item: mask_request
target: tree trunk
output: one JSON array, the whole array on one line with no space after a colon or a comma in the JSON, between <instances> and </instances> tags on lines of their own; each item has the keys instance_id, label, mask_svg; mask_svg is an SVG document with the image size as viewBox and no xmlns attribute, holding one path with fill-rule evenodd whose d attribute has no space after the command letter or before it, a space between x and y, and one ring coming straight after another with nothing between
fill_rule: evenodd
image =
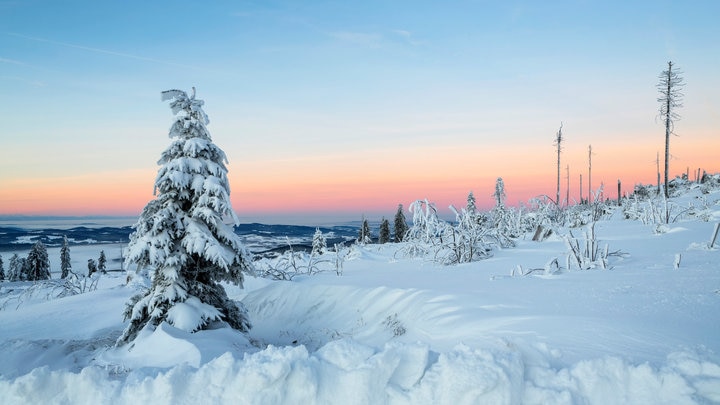
<instances>
[{"instance_id":1,"label":"tree trunk","mask_svg":"<svg viewBox=\"0 0 720 405\"><path fill-rule=\"evenodd\" d=\"M669 160L669 142L671 130L671 108L672 68L672 62L668 62L667 90L666 91L666 111L665 128L666 132L665 137L665 156L664 179L664 194L667 199L669 196L668 184Z\"/></svg>"}]
</instances>

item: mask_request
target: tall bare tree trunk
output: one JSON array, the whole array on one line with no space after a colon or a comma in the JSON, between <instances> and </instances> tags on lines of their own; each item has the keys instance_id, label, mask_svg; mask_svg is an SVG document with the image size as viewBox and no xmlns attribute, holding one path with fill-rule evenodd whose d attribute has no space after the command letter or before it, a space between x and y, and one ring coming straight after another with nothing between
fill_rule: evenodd
<instances>
[{"instance_id":1,"label":"tall bare tree trunk","mask_svg":"<svg viewBox=\"0 0 720 405\"><path fill-rule=\"evenodd\" d=\"M591 203L593 195L591 182L592 176L591 178L592 166L592 147L593 146L589 145L588 150L588 159L589 163L588 174L588 203Z\"/></svg>"},{"instance_id":2,"label":"tall bare tree trunk","mask_svg":"<svg viewBox=\"0 0 720 405\"><path fill-rule=\"evenodd\" d=\"M582 174L580 174L579 179L580 201L581 205L583 203L582 192L583 188L582 181Z\"/></svg>"},{"instance_id":3,"label":"tall bare tree trunk","mask_svg":"<svg viewBox=\"0 0 720 405\"><path fill-rule=\"evenodd\" d=\"M659 160L659 152L657 152L656 163L657 169L657 194L659 195L661 191L660 185L661 180L661 176Z\"/></svg>"},{"instance_id":4,"label":"tall bare tree trunk","mask_svg":"<svg viewBox=\"0 0 720 405\"><path fill-rule=\"evenodd\" d=\"M668 62L667 81L667 90L665 94L667 94L666 101L666 110L667 112L665 116L665 152L664 175L664 194L667 199L669 196L668 185L669 181L668 177L669 167L669 142L671 130L671 99L670 95L672 83L671 79L672 69L672 62Z\"/></svg>"},{"instance_id":5,"label":"tall bare tree trunk","mask_svg":"<svg viewBox=\"0 0 720 405\"><path fill-rule=\"evenodd\" d=\"M567 181L566 190L566 204L570 205L569 204L570 192L570 178L569 165L567 165L566 168L566 183Z\"/></svg>"},{"instance_id":6,"label":"tall bare tree trunk","mask_svg":"<svg viewBox=\"0 0 720 405\"><path fill-rule=\"evenodd\" d=\"M683 79L677 69L673 70L673 63L669 60L667 70L663 71L659 77L660 80L657 87L661 95L657 101L661 103L660 110L660 116L664 119L665 129L665 153L664 176L664 197L669 198L669 160L670 158L669 145L670 134L674 133L674 121L680 118L675 109L682 106L682 100L683 94L681 90L684 84Z\"/></svg>"},{"instance_id":7,"label":"tall bare tree trunk","mask_svg":"<svg viewBox=\"0 0 720 405\"><path fill-rule=\"evenodd\" d=\"M562 121L560 127L557 133L556 140L555 144L557 145L557 178L556 199L556 204L559 208L560 204L560 159L561 153L562 131Z\"/></svg>"}]
</instances>

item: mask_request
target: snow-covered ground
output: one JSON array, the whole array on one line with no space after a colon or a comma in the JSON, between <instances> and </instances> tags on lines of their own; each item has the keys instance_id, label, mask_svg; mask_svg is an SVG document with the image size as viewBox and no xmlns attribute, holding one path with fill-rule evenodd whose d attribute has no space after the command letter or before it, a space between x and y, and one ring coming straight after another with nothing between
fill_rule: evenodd
<instances>
[{"instance_id":1,"label":"snow-covered ground","mask_svg":"<svg viewBox=\"0 0 720 405\"><path fill-rule=\"evenodd\" d=\"M496 251L491 259L446 267L423 260L401 257L398 244L355 246L339 277L333 272L297 277L291 282L249 278L244 289L228 286L228 295L245 303L254 326L248 336L223 328L189 334L166 324L140 337L132 349L112 347L124 327L122 314L126 301L140 288L135 284L126 285L126 273L115 272L101 276L96 291L50 300L45 290L27 292L28 283L0 283L0 400L3 404L46 403L209 403L476 404L720 404L720 241L708 248L714 225L720 221L719 191L704 196L708 207L703 218L674 222L657 234L655 225L622 219L621 210L596 225L597 238L610 249L609 269L566 270L566 243L556 235L540 243L521 239L515 248ZM98 249L95 245L92 252L72 247L73 266L80 269ZM676 200L679 207L695 201L700 195L696 190ZM557 257L561 271L546 275L546 263Z\"/></svg>"}]
</instances>

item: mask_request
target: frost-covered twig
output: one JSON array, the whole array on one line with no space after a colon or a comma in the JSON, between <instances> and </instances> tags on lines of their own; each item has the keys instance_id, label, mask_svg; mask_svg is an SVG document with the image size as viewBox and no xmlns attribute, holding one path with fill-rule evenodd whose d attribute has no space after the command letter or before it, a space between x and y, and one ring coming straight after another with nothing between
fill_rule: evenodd
<instances>
[{"instance_id":1,"label":"frost-covered twig","mask_svg":"<svg viewBox=\"0 0 720 405\"><path fill-rule=\"evenodd\" d=\"M679 269L681 263L682 257L683 256L679 253L675 255L674 260L673 266L675 270Z\"/></svg>"},{"instance_id":2,"label":"frost-covered twig","mask_svg":"<svg viewBox=\"0 0 720 405\"><path fill-rule=\"evenodd\" d=\"M609 247L606 243L604 249L600 250L594 227L595 223L593 222L586 228L585 233L584 246L582 249L579 241L570 231L570 236L565 236L565 242L568 249L568 256L573 258L577 266L581 270L587 270L599 266L604 269L608 268ZM570 260L568 258L568 268Z\"/></svg>"},{"instance_id":3,"label":"frost-covered twig","mask_svg":"<svg viewBox=\"0 0 720 405\"><path fill-rule=\"evenodd\" d=\"M716 241L719 233L720 231L720 223L716 223L710 239L709 248L711 249L713 248Z\"/></svg>"},{"instance_id":4,"label":"frost-covered twig","mask_svg":"<svg viewBox=\"0 0 720 405\"><path fill-rule=\"evenodd\" d=\"M300 275L312 275L326 271L334 270L337 275L341 275L343 265L346 255L341 247L335 244L335 257L331 258L327 253L321 253L311 252L309 255L303 252L296 252L293 248L288 237L288 249L282 255L275 259L264 259L255 263L258 273L262 277L269 278L275 280L284 280L289 281Z\"/></svg>"}]
</instances>

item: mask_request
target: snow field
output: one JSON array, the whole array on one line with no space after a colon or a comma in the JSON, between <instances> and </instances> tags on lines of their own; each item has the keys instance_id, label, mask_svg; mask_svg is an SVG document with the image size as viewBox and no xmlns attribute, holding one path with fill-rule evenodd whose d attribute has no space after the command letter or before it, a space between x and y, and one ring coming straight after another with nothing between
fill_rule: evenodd
<instances>
[{"instance_id":1,"label":"snow field","mask_svg":"<svg viewBox=\"0 0 720 405\"><path fill-rule=\"evenodd\" d=\"M441 266L419 259L398 257L398 245L356 247L341 276L329 272L284 282L248 277L244 290L227 285L228 296L243 301L254 327L245 335L224 327L190 334L166 323L142 334L131 349L111 347L124 328L121 316L126 300L136 292L138 284L125 285L125 273L103 274L97 291L48 301L40 292L0 311L0 396L2 404L57 403L122 403L380 404L720 404L720 247L707 248L714 222L688 221L668 225L665 233L656 234L654 225L615 218L597 223L596 232L602 243L625 254L610 257L608 270L565 270L567 248L558 236L540 243L523 240L515 248L498 250L491 259L454 266ZM540 270L525 276L513 271L519 264L525 270L542 269L551 258L558 258L562 270L552 275ZM0 283L0 301L16 297L27 284ZM717 202L710 218L720 218ZM674 266L677 254L683 256L679 267Z\"/></svg>"}]
</instances>

